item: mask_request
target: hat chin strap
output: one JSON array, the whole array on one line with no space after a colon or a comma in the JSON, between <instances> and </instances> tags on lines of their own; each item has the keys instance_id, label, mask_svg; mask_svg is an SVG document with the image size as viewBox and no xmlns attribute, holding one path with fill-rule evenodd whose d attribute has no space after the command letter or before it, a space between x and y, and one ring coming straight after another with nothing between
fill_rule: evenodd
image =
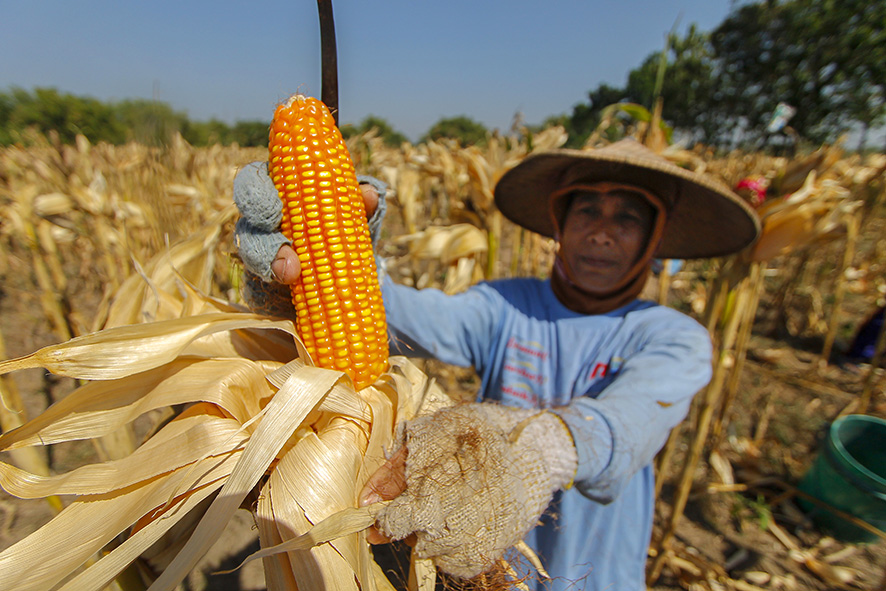
<instances>
[{"instance_id":1,"label":"hat chin strap","mask_svg":"<svg viewBox=\"0 0 886 591\"><path fill-rule=\"evenodd\" d=\"M648 201L655 211L653 226L645 249L622 279L608 291L604 293L592 293L582 288L575 282L574 274L559 248L552 269L551 284L555 295L564 306L582 314L603 314L619 308L636 299L644 288L652 266L652 260L663 236L667 216L664 203L655 195L632 186L619 185L619 188L628 188L640 194ZM605 185L608 190L612 183L598 183L589 185L573 185L556 192L551 198L551 211L556 231L555 238L559 241L561 216L555 213L566 194L581 189L601 190L600 185Z\"/></svg>"}]
</instances>

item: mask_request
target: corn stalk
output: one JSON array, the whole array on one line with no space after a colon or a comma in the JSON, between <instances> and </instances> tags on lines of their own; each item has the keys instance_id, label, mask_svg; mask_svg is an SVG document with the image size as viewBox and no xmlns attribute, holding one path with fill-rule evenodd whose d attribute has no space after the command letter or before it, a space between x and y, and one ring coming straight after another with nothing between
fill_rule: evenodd
<instances>
[{"instance_id":1,"label":"corn stalk","mask_svg":"<svg viewBox=\"0 0 886 591\"><path fill-rule=\"evenodd\" d=\"M846 281L846 273L851 265L856 251L860 222L857 214L853 213L847 215L845 222L847 234L842 260L836 279L836 285L834 291L834 300L822 351L819 363L819 368L825 367L829 361L839 325L839 321L845 293Z\"/></svg>"},{"instance_id":2,"label":"corn stalk","mask_svg":"<svg viewBox=\"0 0 886 591\"><path fill-rule=\"evenodd\" d=\"M647 584L652 585L660 575L678 524L683 515L693 484L696 470L705 447L714 415L722 400L724 386L736 367L736 361L745 355L747 341L740 338L748 325L753 323L753 316L760 293L760 265L752 262L749 267L739 264L730 267L735 275L740 276L734 289L730 291L732 305L727 307L722 318L722 331L715 341L714 372L710 383L703 391L697 404L697 419L693 429L694 437L684 461L670 515L658 539L653 545L654 560L651 566Z\"/></svg>"}]
</instances>

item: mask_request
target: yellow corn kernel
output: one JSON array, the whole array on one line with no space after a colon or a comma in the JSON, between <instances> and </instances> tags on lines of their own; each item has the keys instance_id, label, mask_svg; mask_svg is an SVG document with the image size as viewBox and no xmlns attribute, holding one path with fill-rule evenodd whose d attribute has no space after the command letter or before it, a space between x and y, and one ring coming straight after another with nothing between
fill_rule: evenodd
<instances>
[{"instance_id":1,"label":"yellow corn kernel","mask_svg":"<svg viewBox=\"0 0 886 591\"><path fill-rule=\"evenodd\" d=\"M386 326L380 288L372 255L372 248L363 198L348 150L326 106L318 99L295 94L276 110L270 130L269 145L270 173L283 203L282 231L292 242L301 263L301 279L291 288L297 313L296 324L301 338L315 363L323 368L346 371L358 390L373 383L387 368L388 348ZM358 315L353 313L354 309L367 311Z\"/></svg>"}]
</instances>

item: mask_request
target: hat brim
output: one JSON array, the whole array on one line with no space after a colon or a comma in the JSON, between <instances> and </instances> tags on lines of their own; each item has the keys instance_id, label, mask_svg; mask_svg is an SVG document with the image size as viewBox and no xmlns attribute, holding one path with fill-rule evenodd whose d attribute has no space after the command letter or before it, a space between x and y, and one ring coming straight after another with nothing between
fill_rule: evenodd
<instances>
[{"instance_id":1,"label":"hat brim","mask_svg":"<svg viewBox=\"0 0 886 591\"><path fill-rule=\"evenodd\" d=\"M760 234L760 221L753 209L724 185L713 179L679 167L634 141L622 141L605 148L590 151L562 149L530 155L502 176L494 190L495 203L504 216L523 227L548 237L553 237L555 230L549 211L549 196L569 179L585 182L605 181L620 182L641 187L662 198L669 206L668 218L661 244L655 255L661 258L687 259L716 257L736 253L753 243Z\"/></svg>"}]
</instances>

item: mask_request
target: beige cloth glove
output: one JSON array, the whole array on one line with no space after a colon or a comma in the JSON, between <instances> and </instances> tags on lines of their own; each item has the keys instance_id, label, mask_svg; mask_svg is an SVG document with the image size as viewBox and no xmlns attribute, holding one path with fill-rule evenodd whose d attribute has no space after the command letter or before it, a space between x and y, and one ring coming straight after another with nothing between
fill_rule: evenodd
<instances>
[{"instance_id":1,"label":"beige cloth glove","mask_svg":"<svg viewBox=\"0 0 886 591\"><path fill-rule=\"evenodd\" d=\"M379 530L392 539L401 539L416 532L417 540L414 550L420 558L431 558L445 573L468 579L488 570L535 525L547 507L554 492L570 484L577 468L577 455L571 435L561 420L553 414L538 410L513 409L489 403L473 403L451 407L412 421L406 427L407 464L406 473L407 489L383 510L378 519Z\"/></svg>"}]
</instances>

